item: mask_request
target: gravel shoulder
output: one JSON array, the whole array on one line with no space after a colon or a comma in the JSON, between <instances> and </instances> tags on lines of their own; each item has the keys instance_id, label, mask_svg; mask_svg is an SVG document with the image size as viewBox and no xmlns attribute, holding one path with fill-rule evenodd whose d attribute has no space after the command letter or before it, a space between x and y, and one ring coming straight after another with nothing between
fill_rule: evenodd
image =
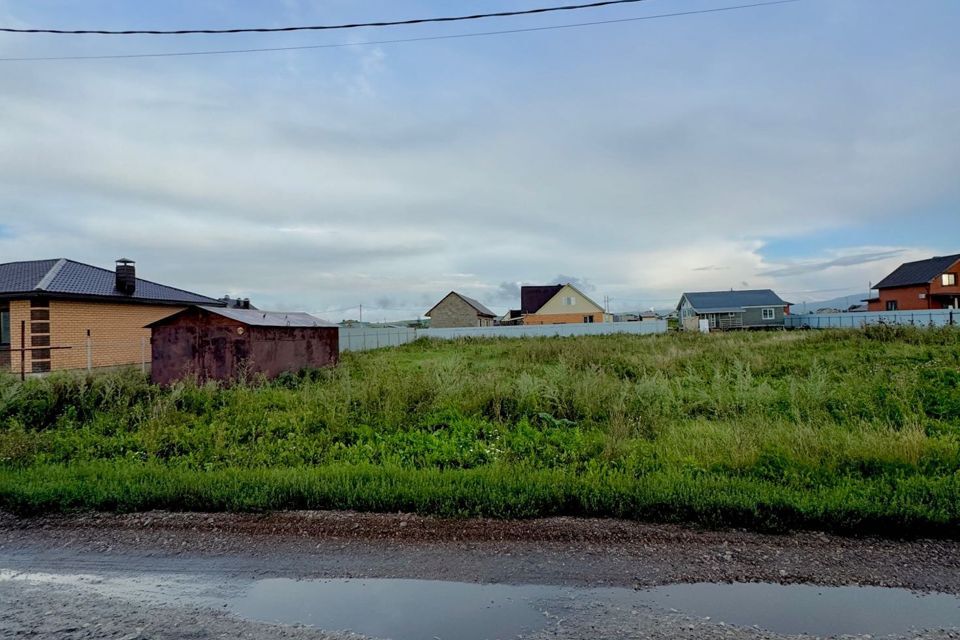
<instances>
[{"instance_id":1,"label":"gravel shoulder","mask_svg":"<svg viewBox=\"0 0 960 640\"><path fill-rule=\"evenodd\" d=\"M11 566L70 569L122 567L129 570L163 570L190 558L194 566L207 572L241 575L316 578L322 577L417 578L517 584L530 583L582 586L649 586L681 582L758 581L788 583L888 586L960 594L960 542L947 540L894 540L841 537L811 532L771 535L739 531L705 531L676 526L598 519L554 518L519 521L445 519L401 514L364 514L349 512L289 512L259 515L150 512L124 515L96 514L26 518L0 513L0 556Z\"/></svg>"}]
</instances>

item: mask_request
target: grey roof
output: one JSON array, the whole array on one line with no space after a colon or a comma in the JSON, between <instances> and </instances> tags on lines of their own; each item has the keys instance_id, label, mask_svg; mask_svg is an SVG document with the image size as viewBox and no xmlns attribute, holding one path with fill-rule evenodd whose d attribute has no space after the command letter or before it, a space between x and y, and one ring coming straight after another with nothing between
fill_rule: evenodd
<instances>
[{"instance_id":1,"label":"grey roof","mask_svg":"<svg viewBox=\"0 0 960 640\"><path fill-rule=\"evenodd\" d=\"M484 305L476 300L461 294L457 293L457 295L479 312L481 316L482 315L490 317L496 317L496 314Z\"/></svg>"},{"instance_id":2,"label":"grey roof","mask_svg":"<svg viewBox=\"0 0 960 640\"><path fill-rule=\"evenodd\" d=\"M776 293L769 289L759 290L724 291L706 292L687 292L683 294L695 311L702 313L735 312L747 307L778 306L784 306L790 304L779 297Z\"/></svg>"},{"instance_id":3,"label":"grey roof","mask_svg":"<svg viewBox=\"0 0 960 640\"><path fill-rule=\"evenodd\" d=\"M337 326L304 312L277 312L247 309L242 309L197 305L200 309L252 326L275 327L334 327Z\"/></svg>"},{"instance_id":4,"label":"grey roof","mask_svg":"<svg viewBox=\"0 0 960 640\"><path fill-rule=\"evenodd\" d=\"M471 306L481 315L488 317L496 317L496 314L488 308L476 300L455 291L451 291L429 310L424 314L429 317L432 311L444 300L451 295L455 295Z\"/></svg>"},{"instance_id":5,"label":"grey roof","mask_svg":"<svg viewBox=\"0 0 960 640\"><path fill-rule=\"evenodd\" d=\"M0 296L9 296L13 294L34 294L70 297L93 297L116 298L144 302L203 304L217 305L222 304L215 299L172 287L137 278L134 293L125 294L116 289L116 271L61 258L0 264Z\"/></svg>"},{"instance_id":6,"label":"grey roof","mask_svg":"<svg viewBox=\"0 0 960 640\"><path fill-rule=\"evenodd\" d=\"M877 289L930 283L935 278L943 273L952 265L960 259L960 253L948 256L940 256L918 261L904 263L873 287Z\"/></svg>"}]
</instances>

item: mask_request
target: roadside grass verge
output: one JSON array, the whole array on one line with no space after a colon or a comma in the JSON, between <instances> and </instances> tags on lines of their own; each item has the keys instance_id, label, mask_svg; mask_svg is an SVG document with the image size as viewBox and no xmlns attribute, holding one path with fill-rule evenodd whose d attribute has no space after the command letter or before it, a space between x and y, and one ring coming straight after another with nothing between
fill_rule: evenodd
<instances>
[{"instance_id":1,"label":"roadside grass verge","mask_svg":"<svg viewBox=\"0 0 960 640\"><path fill-rule=\"evenodd\" d=\"M228 469L213 471L168 468L161 465L99 462L73 466L42 466L23 471L0 470L0 504L23 515L78 510L99 510L125 512L158 509L189 511L262 511L292 509L341 509L464 517L526 518L559 515L610 517L717 527L743 527L776 532L798 529L816 529L859 534L956 536L960 531L960 479L951 476L935 480L917 478L849 480L811 489L752 479L665 470L636 478L620 472L577 474L562 470L533 470L521 468L485 468L466 470L408 469L367 465L273 469Z\"/></svg>"},{"instance_id":2,"label":"roadside grass verge","mask_svg":"<svg viewBox=\"0 0 960 640\"><path fill-rule=\"evenodd\" d=\"M161 390L136 372L55 375L23 382L0 377L0 508L30 514L84 509L263 510L303 508L336 508L461 516L524 517L567 514L779 530L811 528L890 535L957 535L960 530L960 331L880 327L862 331L750 333L717 335L611 336L517 340L423 341L402 347L345 356L340 367L230 385L183 383Z\"/></svg>"}]
</instances>

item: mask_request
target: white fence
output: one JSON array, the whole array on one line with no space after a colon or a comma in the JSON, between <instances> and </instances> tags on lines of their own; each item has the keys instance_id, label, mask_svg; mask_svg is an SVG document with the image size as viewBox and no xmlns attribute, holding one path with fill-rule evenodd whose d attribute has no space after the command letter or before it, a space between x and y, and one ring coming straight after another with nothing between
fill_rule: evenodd
<instances>
[{"instance_id":1,"label":"white fence","mask_svg":"<svg viewBox=\"0 0 960 640\"><path fill-rule=\"evenodd\" d=\"M503 337L508 338L593 335L622 334L646 335L666 332L668 323L664 320L655 320L651 321L612 323L589 323L484 327L450 328L443 329L437 328L418 330L417 336L440 339L452 339L472 337Z\"/></svg>"},{"instance_id":2,"label":"white fence","mask_svg":"<svg viewBox=\"0 0 960 640\"><path fill-rule=\"evenodd\" d=\"M785 317L785 327L789 329L806 328L818 329L837 328L861 328L865 326L882 324L893 325L909 325L921 327L938 327L960 324L960 310L938 310L904 311L858 312L823 314L792 314Z\"/></svg>"},{"instance_id":3,"label":"white fence","mask_svg":"<svg viewBox=\"0 0 960 640\"><path fill-rule=\"evenodd\" d=\"M452 328L446 329L372 328L340 328L340 351L360 351L408 343L420 338L445 339L472 338L510 338L622 334L643 335L666 333L667 329L667 320L647 320L640 322L604 323L591 323Z\"/></svg>"},{"instance_id":4,"label":"white fence","mask_svg":"<svg viewBox=\"0 0 960 640\"><path fill-rule=\"evenodd\" d=\"M417 330L412 328L392 327L375 328L371 327L357 327L353 328L339 327L339 339L340 351L361 351L400 345L415 341L417 337Z\"/></svg>"}]
</instances>

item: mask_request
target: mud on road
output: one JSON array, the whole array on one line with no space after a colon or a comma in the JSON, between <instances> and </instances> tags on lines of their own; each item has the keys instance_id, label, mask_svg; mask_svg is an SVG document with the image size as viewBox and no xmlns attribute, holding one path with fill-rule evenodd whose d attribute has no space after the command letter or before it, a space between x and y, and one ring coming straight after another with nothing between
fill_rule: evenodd
<instances>
[{"instance_id":1,"label":"mud on road","mask_svg":"<svg viewBox=\"0 0 960 640\"><path fill-rule=\"evenodd\" d=\"M26 518L0 513L0 577L0 637L77 638L346 637L303 627L257 623L231 616L219 603L244 584L266 578L396 578L508 584L559 585L574 587L632 587L703 582L762 582L794 584L882 586L960 594L960 543L943 540L897 541L801 533L779 536L737 531L702 531L682 527L597 519L553 518L527 521L455 520L399 514L385 515L342 512L295 512L255 515L150 512L124 515L96 514ZM641 608L626 610L604 602L570 602L556 623L530 637L759 638L784 637L756 628L739 627ZM130 598L130 590L151 583L141 599ZM931 632L910 637L960 637L949 632Z\"/></svg>"}]
</instances>

